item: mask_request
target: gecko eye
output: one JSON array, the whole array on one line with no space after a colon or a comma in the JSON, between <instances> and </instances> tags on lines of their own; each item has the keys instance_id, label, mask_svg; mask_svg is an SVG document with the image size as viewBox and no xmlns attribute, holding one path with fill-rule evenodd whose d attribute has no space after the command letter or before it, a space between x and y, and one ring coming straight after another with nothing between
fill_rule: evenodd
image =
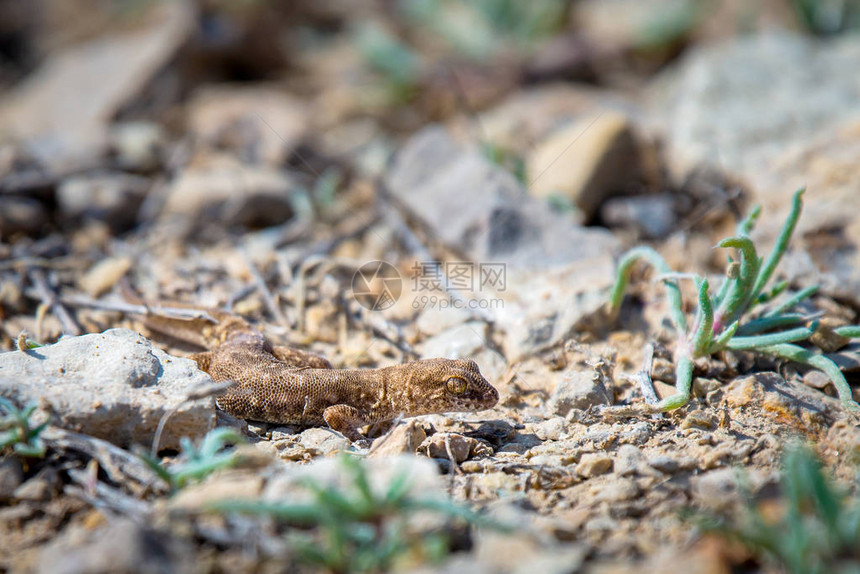
<instances>
[{"instance_id":1,"label":"gecko eye","mask_svg":"<svg viewBox=\"0 0 860 574\"><path fill-rule=\"evenodd\" d=\"M446 387L449 392L457 395L465 393L467 389L468 385L467 381L465 379L458 377L450 377L446 382Z\"/></svg>"}]
</instances>

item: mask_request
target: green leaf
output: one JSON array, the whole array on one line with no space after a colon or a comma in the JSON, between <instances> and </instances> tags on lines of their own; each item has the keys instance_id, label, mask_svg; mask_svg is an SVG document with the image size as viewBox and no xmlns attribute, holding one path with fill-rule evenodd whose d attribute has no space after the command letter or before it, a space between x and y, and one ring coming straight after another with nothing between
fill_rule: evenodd
<instances>
[{"instance_id":1,"label":"green leaf","mask_svg":"<svg viewBox=\"0 0 860 574\"><path fill-rule=\"evenodd\" d=\"M610 296L610 305L613 313L617 313L620 308L624 293L629 281L629 275L633 266L638 260L643 259L653 266L659 275L671 274L671 269L659 253L649 247L641 246L628 251L619 262L616 281ZM674 279L664 279L664 283L669 301L671 317L676 329L680 333L685 332L687 327L683 310L680 290Z\"/></svg>"},{"instance_id":2,"label":"green leaf","mask_svg":"<svg viewBox=\"0 0 860 574\"><path fill-rule=\"evenodd\" d=\"M792 208L778 238L773 251L764 264L753 289L753 298L757 297L759 293L763 290L779 263L787 248L791 237L794 231L802 209L802 196L806 189L805 186L795 192L792 201Z\"/></svg>"}]
</instances>

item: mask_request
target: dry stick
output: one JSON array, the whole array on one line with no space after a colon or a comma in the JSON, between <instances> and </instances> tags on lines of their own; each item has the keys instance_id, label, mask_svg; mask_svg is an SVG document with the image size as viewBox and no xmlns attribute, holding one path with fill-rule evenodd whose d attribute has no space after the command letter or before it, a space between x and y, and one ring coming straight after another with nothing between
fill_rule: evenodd
<instances>
[{"instance_id":1,"label":"dry stick","mask_svg":"<svg viewBox=\"0 0 860 574\"><path fill-rule=\"evenodd\" d=\"M229 297L225 303L224 310L229 313L232 313L233 306L238 302L244 299L258 289L257 284L250 284L242 287L232 294Z\"/></svg>"},{"instance_id":2,"label":"dry stick","mask_svg":"<svg viewBox=\"0 0 860 574\"><path fill-rule=\"evenodd\" d=\"M80 327L60 301L50 285L43 269L31 268L29 274L43 303L50 306L51 310L61 323L65 332L72 335L80 335L82 331Z\"/></svg>"},{"instance_id":3,"label":"dry stick","mask_svg":"<svg viewBox=\"0 0 860 574\"><path fill-rule=\"evenodd\" d=\"M206 383L200 384L191 389L185 398L171 408L161 417L154 436L151 448L151 457L156 458L163 431L169 418L179 410L186 402L222 394L236 385L235 381L219 381L221 382Z\"/></svg>"},{"instance_id":4,"label":"dry stick","mask_svg":"<svg viewBox=\"0 0 860 574\"><path fill-rule=\"evenodd\" d=\"M288 262L290 266L294 266L302 262L311 257L324 255L329 253L342 242L353 238L365 232L380 219L376 213L366 217L354 218L355 222L347 225L343 225L343 229L336 231L333 237L316 241L304 248L290 255Z\"/></svg>"},{"instance_id":5,"label":"dry stick","mask_svg":"<svg viewBox=\"0 0 860 574\"><path fill-rule=\"evenodd\" d=\"M90 493L90 477L87 471L79 469L68 469L67 474L78 486L65 486L64 493L80 499L101 510L107 509L115 513L132 519L141 525L151 513L152 507L143 501L128 495L118 489L109 486L102 482L97 482L95 486L95 493Z\"/></svg>"},{"instance_id":6,"label":"dry stick","mask_svg":"<svg viewBox=\"0 0 860 574\"><path fill-rule=\"evenodd\" d=\"M387 341L393 345L404 354L414 357L420 356L411 345L405 340L399 327L395 324L389 321L380 313L373 312L355 302L348 310L352 312L352 316L356 318L367 327L374 335Z\"/></svg>"},{"instance_id":7,"label":"dry stick","mask_svg":"<svg viewBox=\"0 0 860 574\"><path fill-rule=\"evenodd\" d=\"M66 269L77 269L83 267L80 259L65 258L49 259L37 257L22 257L11 260L0 262L0 271L9 269L18 270L25 270L31 268Z\"/></svg>"},{"instance_id":8,"label":"dry stick","mask_svg":"<svg viewBox=\"0 0 860 574\"><path fill-rule=\"evenodd\" d=\"M156 480L157 476L139 457L104 440L70 431L53 426L49 426L40 436L50 448L58 450L66 449L81 452L96 460L112 482L121 483L129 477L141 484L148 484Z\"/></svg>"},{"instance_id":9,"label":"dry stick","mask_svg":"<svg viewBox=\"0 0 860 574\"><path fill-rule=\"evenodd\" d=\"M202 309L129 303L118 301L101 301L78 295L73 295L59 298L64 304L74 307L82 307L105 311L115 311L128 314L146 315L157 315L169 318L184 319L202 319L215 324L219 321Z\"/></svg>"},{"instance_id":10,"label":"dry stick","mask_svg":"<svg viewBox=\"0 0 860 574\"><path fill-rule=\"evenodd\" d=\"M455 456L453 454L450 442L450 433L445 434L445 440L444 442L446 450L447 455L451 464L452 472L462 476L463 472L457 463Z\"/></svg>"},{"instance_id":11,"label":"dry stick","mask_svg":"<svg viewBox=\"0 0 860 574\"><path fill-rule=\"evenodd\" d=\"M242 254L245 260L246 265L250 271L257 289L261 296L268 310L276 319L281 326L288 330L290 329L289 321L277 303L272 293L269 289L262 275L246 251L242 250Z\"/></svg>"},{"instance_id":12,"label":"dry stick","mask_svg":"<svg viewBox=\"0 0 860 574\"><path fill-rule=\"evenodd\" d=\"M314 283L320 281L328 272L337 267L345 267L349 269L357 269L361 266L361 262L354 259L317 255L310 257L303 262L297 274L296 285L298 292L296 299L296 308L298 316L298 329L301 333L305 333L305 313L308 285L307 274L311 268L318 266L314 278ZM388 321L379 313L369 314L365 307L357 306L353 309L349 309L363 323L368 326L373 334L389 342L406 354L414 356L418 355L412 347L405 341L397 327Z\"/></svg>"},{"instance_id":13,"label":"dry stick","mask_svg":"<svg viewBox=\"0 0 860 574\"><path fill-rule=\"evenodd\" d=\"M307 291L308 287L306 277L310 269L322 263L321 268L325 270L318 275L323 276L332 269L339 266L356 269L362 265L360 261L354 259L334 257L330 257L322 254L317 254L304 259L296 275L296 280L295 287L297 291L296 300L296 309L298 317L298 330L304 334L305 330L305 310L307 302Z\"/></svg>"},{"instance_id":14,"label":"dry stick","mask_svg":"<svg viewBox=\"0 0 860 574\"><path fill-rule=\"evenodd\" d=\"M642 368L634 375L624 374L620 376L633 383L638 384L641 393L645 399L648 405L656 405L659 401L650 374L652 369L654 349L654 345L650 343L645 346L643 353ZM663 413L652 413L651 419L658 419L663 418Z\"/></svg>"},{"instance_id":15,"label":"dry stick","mask_svg":"<svg viewBox=\"0 0 860 574\"><path fill-rule=\"evenodd\" d=\"M464 309L475 318L493 324L495 319L481 308L471 308L467 297L451 284L446 274L442 272L441 265L432 255L430 251L406 223L396 208L387 201L385 192L378 195L383 200L383 209L386 220L399 236L408 250L426 262L435 262L439 270L439 275L442 279L442 287L449 296L460 304L460 308Z\"/></svg>"}]
</instances>

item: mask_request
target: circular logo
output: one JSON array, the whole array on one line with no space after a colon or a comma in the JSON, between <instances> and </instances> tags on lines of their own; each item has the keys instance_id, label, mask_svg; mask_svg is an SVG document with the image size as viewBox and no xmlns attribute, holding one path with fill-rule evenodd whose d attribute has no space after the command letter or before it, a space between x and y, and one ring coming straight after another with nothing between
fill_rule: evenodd
<instances>
[{"instance_id":1,"label":"circular logo","mask_svg":"<svg viewBox=\"0 0 860 574\"><path fill-rule=\"evenodd\" d=\"M394 305L400 297L402 289L402 279L397 269L389 263L382 261L372 261L364 264L356 270L352 280L352 288L353 296L358 303L369 310L378 311L386 310Z\"/></svg>"}]
</instances>

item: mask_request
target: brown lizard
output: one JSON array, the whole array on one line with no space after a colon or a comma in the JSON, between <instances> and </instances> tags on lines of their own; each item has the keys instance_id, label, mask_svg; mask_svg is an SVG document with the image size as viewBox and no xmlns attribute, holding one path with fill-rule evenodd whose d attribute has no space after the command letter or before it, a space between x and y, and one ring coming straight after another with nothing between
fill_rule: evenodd
<instances>
[{"instance_id":1,"label":"brown lizard","mask_svg":"<svg viewBox=\"0 0 860 574\"><path fill-rule=\"evenodd\" d=\"M497 390L482 376L476 363L470 360L428 359L375 369L333 369L328 360L318 355L289 347L270 345L261 332L241 318L219 310L205 310L205 318L183 319L159 315L157 306L148 306L153 313L144 318L145 325L153 330L208 349L191 357L216 381L235 381L237 386L217 398L218 406L231 415L246 419L275 423L308 426L328 426L354 442L366 443L358 429L369 424L391 421L398 417L457 411L478 411L494 407L499 397Z\"/></svg>"}]
</instances>

